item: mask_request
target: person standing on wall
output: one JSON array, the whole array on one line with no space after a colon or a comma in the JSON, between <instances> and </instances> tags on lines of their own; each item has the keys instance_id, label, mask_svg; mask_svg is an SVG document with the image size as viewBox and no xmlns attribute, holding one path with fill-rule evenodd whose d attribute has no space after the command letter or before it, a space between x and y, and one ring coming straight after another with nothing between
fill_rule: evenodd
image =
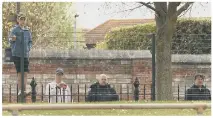
<instances>
[{"instance_id":1,"label":"person standing on wall","mask_svg":"<svg viewBox=\"0 0 213 118\"><path fill-rule=\"evenodd\" d=\"M31 32L27 29L25 25L26 17L23 13L19 13L17 16L17 25L14 26L11 31L9 35L9 40L11 47L13 61L17 72L18 78L18 90L19 88L18 96L22 95L21 94L21 87L24 86L24 93L25 97L26 95L30 95L31 92L29 91L28 93L25 89L26 89L27 79L27 74L29 71L29 53L32 47L32 39ZM21 57L22 51L21 53L22 44L24 47L24 85L22 85L21 76L21 68L20 70L21 64ZM24 33L23 36L23 40L22 37L22 32ZM22 43L23 41L23 45Z\"/></svg>"}]
</instances>

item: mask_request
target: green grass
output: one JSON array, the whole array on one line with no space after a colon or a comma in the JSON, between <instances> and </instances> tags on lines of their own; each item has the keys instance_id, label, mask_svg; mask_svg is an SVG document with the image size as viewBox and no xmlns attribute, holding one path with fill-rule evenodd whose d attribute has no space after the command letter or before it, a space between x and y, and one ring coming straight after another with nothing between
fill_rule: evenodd
<instances>
[{"instance_id":1,"label":"green grass","mask_svg":"<svg viewBox=\"0 0 213 118\"><path fill-rule=\"evenodd\" d=\"M100 110L35 110L37 111L29 110L21 111L20 110L19 115L26 116L73 116L71 115L78 116L193 116L197 115L195 110L191 109L140 109L142 110L134 109L135 110L129 109L120 109L102 110L98 109ZM157 101L153 102L149 101L141 101L137 102L131 101L120 101L118 102L108 102L90 103L85 103L88 104L131 104L141 104L154 103L152 104L159 103L200 103L198 102L179 101ZM204 115L209 116L211 115L211 109L206 109L204 113ZM3 116L7 116L11 115L11 113L7 111L4 111L2 112ZM84 103L72 103L75 104L86 104ZM209 103L211 102L199 101L201 102ZM43 103L34 103L37 104L45 104Z\"/></svg>"}]
</instances>

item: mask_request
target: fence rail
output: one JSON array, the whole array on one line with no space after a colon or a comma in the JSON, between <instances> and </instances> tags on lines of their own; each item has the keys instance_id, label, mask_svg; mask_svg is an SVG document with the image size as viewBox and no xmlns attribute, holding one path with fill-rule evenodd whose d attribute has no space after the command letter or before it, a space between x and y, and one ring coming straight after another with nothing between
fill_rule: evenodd
<instances>
[{"instance_id":1,"label":"fence rail","mask_svg":"<svg viewBox=\"0 0 213 118\"><path fill-rule=\"evenodd\" d=\"M11 111L12 113L12 115L17 116L19 110L56 110L73 109L194 109L197 111L197 115L203 115L204 110L208 108L211 108L211 104L209 103L197 103L191 104L193 103L188 104L184 103L185 104L50 104L32 105L21 105L19 104L3 105L3 111Z\"/></svg>"}]
</instances>

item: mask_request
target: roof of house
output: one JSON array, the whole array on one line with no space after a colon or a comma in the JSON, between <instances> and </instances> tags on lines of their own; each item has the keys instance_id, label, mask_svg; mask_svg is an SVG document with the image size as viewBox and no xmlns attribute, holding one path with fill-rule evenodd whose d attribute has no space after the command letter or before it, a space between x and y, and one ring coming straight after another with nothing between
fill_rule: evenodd
<instances>
[{"instance_id":1,"label":"roof of house","mask_svg":"<svg viewBox=\"0 0 213 118\"><path fill-rule=\"evenodd\" d=\"M154 19L112 19L110 20L109 20L98 26L86 33L85 38L87 44L97 44L95 43L103 41L106 34L108 32L113 28L124 26L131 26L141 24L147 23L154 22Z\"/></svg>"}]
</instances>

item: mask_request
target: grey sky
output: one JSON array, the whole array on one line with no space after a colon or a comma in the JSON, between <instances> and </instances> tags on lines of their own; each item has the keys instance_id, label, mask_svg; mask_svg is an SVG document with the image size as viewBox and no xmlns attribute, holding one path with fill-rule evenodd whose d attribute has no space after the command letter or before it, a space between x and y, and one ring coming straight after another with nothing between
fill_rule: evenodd
<instances>
[{"instance_id":1,"label":"grey sky","mask_svg":"<svg viewBox=\"0 0 213 118\"><path fill-rule=\"evenodd\" d=\"M153 12L145 7L135 10L130 13L131 12L125 12L115 13L123 10L133 8L130 6L135 6L135 3L128 3L125 5L124 5L121 3L110 3L111 8L106 8L106 4L102 2L93 2L85 3L87 2L82 2L76 3L75 1L73 9L74 10L79 14L79 17L77 19L77 27L80 28L87 28L91 29L110 19L141 19L154 18L154 16ZM203 3L194 3L194 4L191 10L190 10L182 17L211 17L211 3L207 3L205 2ZM105 8L103 7L104 5L105 7Z\"/></svg>"}]
</instances>

